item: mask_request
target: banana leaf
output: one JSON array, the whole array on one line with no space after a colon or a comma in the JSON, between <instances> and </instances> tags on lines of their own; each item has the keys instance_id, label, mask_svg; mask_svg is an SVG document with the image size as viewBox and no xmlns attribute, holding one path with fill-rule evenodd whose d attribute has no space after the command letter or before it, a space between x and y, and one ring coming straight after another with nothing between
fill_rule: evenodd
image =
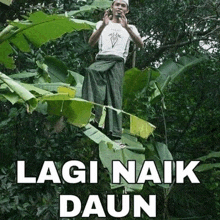
<instances>
[{"instance_id":1,"label":"banana leaf","mask_svg":"<svg viewBox=\"0 0 220 220\"><path fill-rule=\"evenodd\" d=\"M15 21L11 22L9 26L4 30L0 33L0 64L4 64L6 68L14 69L15 67L13 57L9 56L13 53L13 48L11 44L16 46L20 50L23 52L30 52L29 42L33 44L34 46L39 47L51 40L56 39L60 37L64 34L74 31L86 30L90 30L94 28L95 24L91 22L83 20L74 19L70 20L70 19L64 16L56 15L48 15L40 11L39 11L32 14L31 13L29 17L25 17L27 21Z\"/></svg>"},{"instance_id":2,"label":"banana leaf","mask_svg":"<svg viewBox=\"0 0 220 220\"><path fill-rule=\"evenodd\" d=\"M13 100L14 99L16 95L18 98L15 99L19 99L19 98L25 102L28 106L28 111L31 112L35 109L36 109L38 101L37 101L36 97L25 88L21 85L9 77L4 74L0 72L0 80L5 83L0 87L4 86L8 87L12 93L15 93L11 96L13 96ZM6 96L2 95L6 98L7 98L7 94L5 95ZM11 98L9 97L10 101L12 97ZM13 104L14 101L11 103Z\"/></svg>"}]
</instances>

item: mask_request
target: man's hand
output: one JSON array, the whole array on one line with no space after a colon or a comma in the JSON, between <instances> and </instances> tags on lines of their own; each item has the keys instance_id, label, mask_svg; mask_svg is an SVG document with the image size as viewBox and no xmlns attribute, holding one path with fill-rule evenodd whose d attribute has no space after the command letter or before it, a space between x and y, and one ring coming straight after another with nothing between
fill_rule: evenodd
<instances>
[{"instance_id":1,"label":"man's hand","mask_svg":"<svg viewBox=\"0 0 220 220\"><path fill-rule=\"evenodd\" d=\"M99 28L99 29L94 32L93 33L90 37L89 39L89 43L92 47L97 43L100 36L105 27L105 26L109 24L109 20L111 19L111 16L109 16L109 10L106 10L104 14L102 25Z\"/></svg>"},{"instance_id":2,"label":"man's hand","mask_svg":"<svg viewBox=\"0 0 220 220\"><path fill-rule=\"evenodd\" d=\"M109 24L109 20L110 20L112 16L110 15L109 17L109 10L111 9L107 10L106 10L103 17L103 24L101 25L105 26Z\"/></svg>"},{"instance_id":3,"label":"man's hand","mask_svg":"<svg viewBox=\"0 0 220 220\"><path fill-rule=\"evenodd\" d=\"M129 26L128 27L127 19L124 12L122 10L121 17L120 16L119 20L122 26L123 27L125 28L133 40L136 45L140 48L143 48L144 44L141 38L135 34Z\"/></svg>"},{"instance_id":4,"label":"man's hand","mask_svg":"<svg viewBox=\"0 0 220 220\"><path fill-rule=\"evenodd\" d=\"M127 20L127 19L124 12L122 10L121 12L121 17L119 17L119 20L122 26L122 27L127 28L128 27Z\"/></svg>"}]
</instances>

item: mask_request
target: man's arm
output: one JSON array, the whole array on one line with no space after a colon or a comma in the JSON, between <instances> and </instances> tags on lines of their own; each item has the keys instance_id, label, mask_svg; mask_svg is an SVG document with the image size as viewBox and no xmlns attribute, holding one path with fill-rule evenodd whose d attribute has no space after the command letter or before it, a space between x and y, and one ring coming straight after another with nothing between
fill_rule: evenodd
<instances>
[{"instance_id":1,"label":"man's arm","mask_svg":"<svg viewBox=\"0 0 220 220\"><path fill-rule=\"evenodd\" d=\"M144 46L144 44L141 38L134 33L131 28L127 25L125 28L127 30L135 44L140 48L143 48Z\"/></svg>"},{"instance_id":2,"label":"man's arm","mask_svg":"<svg viewBox=\"0 0 220 220\"><path fill-rule=\"evenodd\" d=\"M98 41L101 34L105 27L105 26L102 22L102 25L98 28L100 29L98 29L94 32L93 33L90 37L89 40L90 47L91 45L93 48Z\"/></svg>"},{"instance_id":3,"label":"man's arm","mask_svg":"<svg viewBox=\"0 0 220 220\"><path fill-rule=\"evenodd\" d=\"M104 15L103 20L103 22L101 26L91 35L89 39L89 43L92 47L95 46L95 45L98 41L100 36L106 25L108 25L110 19L108 15L108 10L107 10Z\"/></svg>"}]
</instances>

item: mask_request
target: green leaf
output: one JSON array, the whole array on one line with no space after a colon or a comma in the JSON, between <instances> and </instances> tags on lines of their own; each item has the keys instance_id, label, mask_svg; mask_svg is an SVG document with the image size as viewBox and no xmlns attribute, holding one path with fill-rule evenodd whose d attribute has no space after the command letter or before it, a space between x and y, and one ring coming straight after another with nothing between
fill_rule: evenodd
<instances>
[{"instance_id":1,"label":"green leaf","mask_svg":"<svg viewBox=\"0 0 220 220\"><path fill-rule=\"evenodd\" d=\"M69 75L68 80L67 82L72 83L70 82L74 81L74 86L76 89L76 97L81 98L82 96L82 87L84 79L84 77L80 74L79 73L68 70Z\"/></svg>"},{"instance_id":2,"label":"green leaf","mask_svg":"<svg viewBox=\"0 0 220 220\"><path fill-rule=\"evenodd\" d=\"M14 105L14 104L19 102L20 99L18 95L14 93L6 93L2 95L3 97Z\"/></svg>"},{"instance_id":3,"label":"green leaf","mask_svg":"<svg viewBox=\"0 0 220 220\"><path fill-rule=\"evenodd\" d=\"M45 102L38 102L38 107L37 105L36 111L44 115L47 115L48 113L47 109L48 107L47 103Z\"/></svg>"},{"instance_id":4,"label":"green leaf","mask_svg":"<svg viewBox=\"0 0 220 220\"><path fill-rule=\"evenodd\" d=\"M38 67L38 78L37 76L34 82L37 83L50 83L51 81L51 80L50 76L48 72L48 67L45 63L38 61L36 61L36 63Z\"/></svg>"},{"instance_id":5,"label":"green leaf","mask_svg":"<svg viewBox=\"0 0 220 220\"><path fill-rule=\"evenodd\" d=\"M122 143L127 144L127 147L126 147L122 149L116 142L114 142L110 139L104 134L100 131L90 124L86 124L84 134L96 143L99 144L99 156L104 167L108 169L111 178L112 174L112 161L115 160L119 160L125 165L127 165L127 161L131 160L135 160L136 162L136 176L137 178L139 174L143 163L145 159L144 153L145 149L141 143L136 140L138 139L130 135L126 132L122 134ZM126 183L122 178L121 184L110 184L111 188L113 189L121 187L125 187L125 190L128 192L138 191L142 190L143 186L143 184L130 184Z\"/></svg>"},{"instance_id":6,"label":"green leaf","mask_svg":"<svg viewBox=\"0 0 220 220\"><path fill-rule=\"evenodd\" d=\"M54 115L65 116L68 120L68 122L74 125L79 127L83 127L88 123L91 116L91 110L93 106L94 105L90 102L86 101L82 99L75 98L70 99L70 96L67 94L54 94L56 95L44 96L42 100L47 101L48 105L48 113Z\"/></svg>"},{"instance_id":7,"label":"green leaf","mask_svg":"<svg viewBox=\"0 0 220 220\"><path fill-rule=\"evenodd\" d=\"M219 158L220 156L220 152L212 152L208 154L209 155L203 156L201 157L196 159L196 160L205 161L208 159L213 158Z\"/></svg>"},{"instance_id":8,"label":"green leaf","mask_svg":"<svg viewBox=\"0 0 220 220\"><path fill-rule=\"evenodd\" d=\"M16 93L19 97L27 103L29 108L28 107L28 111L32 112L37 106L37 100L33 94L31 93L21 85L16 82L15 81L4 74L0 72L0 78L10 89L11 90Z\"/></svg>"},{"instance_id":9,"label":"green leaf","mask_svg":"<svg viewBox=\"0 0 220 220\"><path fill-rule=\"evenodd\" d=\"M149 143L145 146L147 146L146 151L146 160L152 161L152 159L155 163L160 176L161 180L163 180L163 162L166 161L173 161L173 158L168 148L165 144L158 142L154 142L156 143ZM169 188L169 184L157 184L160 186L164 188ZM173 169L175 168L174 166Z\"/></svg>"},{"instance_id":10,"label":"green leaf","mask_svg":"<svg viewBox=\"0 0 220 220\"><path fill-rule=\"evenodd\" d=\"M135 160L136 162L136 181L138 177L144 161L145 161L144 149L142 145L134 138L132 137L127 137L129 136L127 133L125 138L123 133L122 138L126 143L126 139L133 143L132 145L127 145L129 146L122 149L123 148L118 148L117 150L113 147L109 147L109 145L107 141L101 141L99 144L99 155L102 162L103 166L107 168L109 172L111 179L112 177L112 161L116 161L119 160L125 166L127 166L127 162L130 160ZM111 184L111 188L113 189L121 187L124 187L126 192L128 192L141 191L143 187L143 184L130 184L126 182L122 177L120 183L121 184Z\"/></svg>"},{"instance_id":11,"label":"green leaf","mask_svg":"<svg viewBox=\"0 0 220 220\"><path fill-rule=\"evenodd\" d=\"M12 38L8 41L11 43L21 50L23 52L30 52L31 50L29 44L24 35L22 32L18 32L18 34L16 35L17 36Z\"/></svg>"},{"instance_id":12,"label":"green leaf","mask_svg":"<svg viewBox=\"0 0 220 220\"><path fill-rule=\"evenodd\" d=\"M8 6L11 5L11 4L13 0L1 0L2 3L8 5Z\"/></svg>"},{"instance_id":13,"label":"green leaf","mask_svg":"<svg viewBox=\"0 0 220 220\"><path fill-rule=\"evenodd\" d=\"M100 127L104 127L106 116L106 107L103 107L102 109L102 113L98 126Z\"/></svg>"},{"instance_id":14,"label":"green leaf","mask_svg":"<svg viewBox=\"0 0 220 220\"><path fill-rule=\"evenodd\" d=\"M69 97L74 98L76 93L76 89L72 87L69 87L61 86L59 87L58 88L58 93L63 93L68 94Z\"/></svg>"},{"instance_id":15,"label":"green leaf","mask_svg":"<svg viewBox=\"0 0 220 220\"><path fill-rule=\"evenodd\" d=\"M154 80L160 75L159 72L148 68L142 71L136 68L132 68L125 72L123 86L123 96L124 104L125 106L130 105L134 98L137 93L147 89L151 80Z\"/></svg>"},{"instance_id":16,"label":"green leaf","mask_svg":"<svg viewBox=\"0 0 220 220\"><path fill-rule=\"evenodd\" d=\"M34 86L33 84L21 83L21 85L29 91L36 93L37 93L37 94L42 96L43 95L47 95L52 94L52 93L46 90L44 90Z\"/></svg>"},{"instance_id":17,"label":"green leaf","mask_svg":"<svg viewBox=\"0 0 220 220\"><path fill-rule=\"evenodd\" d=\"M134 96L134 93L142 91L144 87L146 87L150 77L152 79L159 76L159 72L157 72L149 68L142 71L136 68L132 68L125 72L124 79L123 90L124 96L128 96L130 95ZM151 77L151 75L153 76L155 77Z\"/></svg>"},{"instance_id":18,"label":"green leaf","mask_svg":"<svg viewBox=\"0 0 220 220\"><path fill-rule=\"evenodd\" d=\"M6 68L11 68L11 69L15 68L15 66L14 61L12 57L9 57L9 55L13 53L13 51L8 41L5 41L0 44L0 64L4 64Z\"/></svg>"},{"instance_id":19,"label":"green leaf","mask_svg":"<svg viewBox=\"0 0 220 220\"><path fill-rule=\"evenodd\" d=\"M48 57L50 56L46 57L45 58L44 63L47 67L47 72L49 75L52 83L57 82L67 83L66 82L68 73L67 68L62 62L54 57Z\"/></svg>"},{"instance_id":20,"label":"green leaf","mask_svg":"<svg viewBox=\"0 0 220 220\"><path fill-rule=\"evenodd\" d=\"M155 146L156 146L156 149L158 153L158 155L162 163L167 160L168 161L172 161L173 159L172 155L168 149L168 147L163 143L161 143L157 142Z\"/></svg>"},{"instance_id":21,"label":"green leaf","mask_svg":"<svg viewBox=\"0 0 220 220\"><path fill-rule=\"evenodd\" d=\"M6 28L8 30L3 30L0 34L0 63L11 69L15 68L13 58L9 56L13 53L10 43L15 45L18 49L24 52L30 51L29 44L28 46L28 41L37 47L39 47L45 43L51 40L56 39L60 37L64 34L74 31L85 30L90 30L94 28L95 24L84 20L76 20L78 19L71 20L65 16L55 15L47 15L40 11L31 14L28 18L29 22L15 21L10 23L18 30L14 30L11 26Z\"/></svg>"},{"instance_id":22,"label":"green leaf","mask_svg":"<svg viewBox=\"0 0 220 220\"><path fill-rule=\"evenodd\" d=\"M207 164L202 164L196 167L195 170L195 171L200 172L211 170L215 168L220 168L220 163L211 163ZM205 161L211 158L219 158L220 156L220 152L213 152L209 153L209 154L196 159L197 160L201 161Z\"/></svg>"},{"instance_id":23,"label":"green leaf","mask_svg":"<svg viewBox=\"0 0 220 220\"><path fill-rule=\"evenodd\" d=\"M152 133L156 127L148 122L133 115L130 115L130 133L136 135L137 135L143 138L147 138L151 133L152 135Z\"/></svg>"},{"instance_id":24,"label":"green leaf","mask_svg":"<svg viewBox=\"0 0 220 220\"><path fill-rule=\"evenodd\" d=\"M125 107L131 105L134 99L137 94L144 91L148 92L149 100L150 102L155 103L163 94L164 89L166 88L169 83L174 81L177 77L183 73L189 68L208 59L206 56L197 57L189 56L184 56L179 59L177 63L170 60L161 65L158 70L154 70L148 68L142 71L136 68L132 68L125 72L124 78L123 91L123 103Z\"/></svg>"},{"instance_id":25,"label":"green leaf","mask_svg":"<svg viewBox=\"0 0 220 220\"><path fill-rule=\"evenodd\" d=\"M70 84L62 83L60 82L56 82L58 83L37 83L32 85L39 88L40 88L44 90L50 91L51 92L57 92L59 87L61 86L70 87Z\"/></svg>"},{"instance_id":26,"label":"green leaf","mask_svg":"<svg viewBox=\"0 0 220 220\"><path fill-rule=\"evenodd\" d=\"M110 106L101 105L96 103L90 102L86 100L78 98L72 98L66 93L62 93L58 94L48 95L42 97L41 100L43 101L47 101L48 103L48 114L62 115L68 118L68 121L73 124L77 126L82 127L86 125L88 123L91 116L91 110L94 105L99 105L97 106L108 108L118 112L116 113L122 113L130 116L131 120L130 126L130 130L131 134L139 136L143 138L147 138L150 134L151 135L155 128L155 126L146 121L143 120L135 116L125 112L121 110L116 109ZM104 115L103 118L104 120Z\"/></svg>"},{"instance_id":27,"label":"green leaf","mask_svg":"<svg viewBox=\"0 0 220 220\"><path fill-rule=\"evenodd\" d=\"M141 153L144 153L145 152L145 148L143 146L139 141L138 143L138 139L130 134L128 130L123 130L123 135L122 133L121 141L123 144L127 144L128 146L126 147L127 149ZM133 147L130 147L131 146Z\"/></svg>"},{"instance_id":28,"label":"green leaf","mask_svg":"<svg viewBox=\"0 0 220 220\"><path fill-rule=\"evenodd\" d=\"M103 141L108 142L106 143L111 143L113 147L114 144L110 138L109 138L103 133L90 124L87 124L85 127L85 129L84 134L93 141L98 144L102 142Z\"/></svg>"},{"instance_id":29,"label":"green leaf","mask_svg":"<svg viewBox=\"0 0 220 220\"><path fill-rule=\"evenodd\" d=\"M35 72L28 72L24 71L24 72L16 74L14 74L10 75L11 78L16 79L24 79L36 76L39 74Z\"/></svg>"},{"instance_id":30,"label":"green leaf","mask_svg":"<svg viewBox=\"0 0 220 220\"><path fill-rule=\"evenodd\" d=\"M204 164L200 165L195 168L195 171L200 172L209 171L207 170L212 170L214 168L220 168L220 163L216 163L212 164Z\"/></svg>"},{"instance_id":31,"label":"green leaf","mask_svg":"<svg viewBox=\"0 0 220 220\"><path fill-rule=\"evenodd\" d=\"M101 9L106 9L110 7L112 3L112 1L106 0L94 0L92 4L91 5L87 5L80 7L80 10L73 11L66 13L69 15L67 16L72 16L85 12L93 10L98 8Z\"/></svg>"},{"instance_id":32,"label":"green leaf","mask_svg":"<svg viewBox=\"0 0 220 220\"><path fill-rule=\"evenodd\" d=\"M91 115L91 111L93 107L93 105L92 104L88 102L83 102L85 101L79 99L79 100L64 101L63 111L63 115L67 117L69 122L74 125L81 127L85 126L89 121Z\"/></svg>"},{"instance_id":33,"label":"green leaf","mask_svg":"<svg viewBox=\"0 0 220 220\"><path fill-rule=\"evenodd\" d=\"M56 94L46 95L40 98L41 101L58 101L58 102L62 101L62 102L66 100L71 100L71 97L66 93L58 93ZM54 112L56 113L55 115L58 113Z\"/></svg>"},{"instance_id":34,"label":"green leaf","mask_svg":"<svg viewBox=\"0 0 220 220\"><path fill-rule=\"evenodd\" d=\"M206 60L207 60L207 57L202 55L203 56L198 57L188 56L184 56L179 59L178 62L175 62L171 60L169 60L163 64L159 67L160 76L156 78L157 87L151 97L150 101L153 102L161 95L161 90L163 93L163 91L171 81L172 83L176 78L182 74L189 68L193 67L193 66Z\"/></svg>"}]
</instances>

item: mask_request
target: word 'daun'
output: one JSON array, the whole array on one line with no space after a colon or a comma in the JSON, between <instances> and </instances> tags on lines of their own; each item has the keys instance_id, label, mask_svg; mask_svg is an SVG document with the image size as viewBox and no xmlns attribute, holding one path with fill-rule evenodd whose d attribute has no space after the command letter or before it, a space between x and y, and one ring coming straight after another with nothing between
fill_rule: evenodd
<instances>
[{"instance_id":1,"label":"word 'daun'","mask_svg":"<svg viewBox=\"0 0 220 220\"><path fill-rule=\"evenodd\" d=\"M131 202L130 195L122 195L122 207L120 211L116 211L115 209L116 205L115 203L116 199L115 200L115 195L107 195L107 211L109 215L116 218L125 217L130 211L130 207L133 211L133 217L141 217L141 213L142 209L149 217L156 217L156 196L154 195L150 195L149 198L149 203L148 203L139 195L134 195L132 201L133 201L131 205ZM91 195L89 196L86 204L84 210L82 210L81 203L80 199L77 197L73 195L61 195L60 198L60 217L74 217L78 215L82 212L82 217L88 218L91 215L96 215L99 217L106 217L106 214L104 210L101 202L98 195ZM68 203L73 207L72 209L68 210Z\"/></svg>"}]
</instances>

